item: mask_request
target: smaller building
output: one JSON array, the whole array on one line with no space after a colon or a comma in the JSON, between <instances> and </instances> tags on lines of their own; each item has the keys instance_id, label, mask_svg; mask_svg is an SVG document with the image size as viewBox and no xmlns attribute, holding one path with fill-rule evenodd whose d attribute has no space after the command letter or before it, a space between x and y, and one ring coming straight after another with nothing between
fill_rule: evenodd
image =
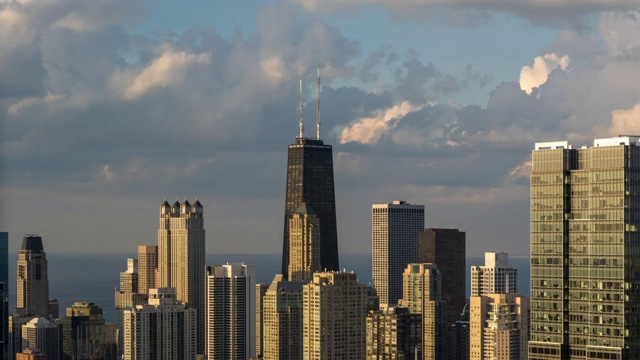
<instances>
[{"instance_id":1,"label":"smaller building","mask_svg":"<svg viewBox=\"0 0 640 360\"><path fill-rule=\"evenodd\" d=\"M302 291L303 287L306 283L302 281L284 281L283 276L278 274L271 283L263 298L264 344L263 355L264 359L293 360L298 360L302 358L302 309L303 304L302 299Z\"/></svg>"},{"instance_id":2,"label":"smaller building","mask_svg":"<svg viewBox=\"0 0 640 360\"><path fill-rule=\"evenodd\" d=\"M56 299L49 299L48 308L49 319L58 319L60 316L59 311L60 313L60 305L58 300Z\"/></svg>"},{"instance_id":3,"label":"smaller building","mask_svg":"<svg viewBox=\"0 0 640 360\"><path fill-rule=\"evenodd\" d=\"M421 347L422 343L422 316L419 314L411 314L407 308L396 307L393 307L382 310L370 311L367 316L366 323L366 332L367 342L366 359L371 360L405 360L422 359Z\"/></svg>"},{"instance_id":4,"label":"smaller building","mask_svg":"<svg viewBox=\"0 0 640 360\"><path fill-rule=\"evenodd\" d=\"M43 352L36 348L27 348L20 352L15 354L16 360L48 360L47 355L43 353Z\"/></svg>"},{"instance_id":5,"label":"smaller building","mask_svg":"<svg viewBox=\"0 0 640 360\"><path fill-rule=\"evenodd\" d=\"M517 269L509 266L508 259L508 253L504 252L485 252L485 266L471 266L471 296L481 296L491 294L513 293L517 292Z\"/></svg>"},{"instance_id":6,"label":"smaller building","mask_svg":"<svg viewBox=\"0 0 640 360\"><path fill-rule=\"evenodd\" d=\"M36 348L46 355L47 360L57 360L61 359L61 345L62 343L61 330L60 326L44 318L34 318L26 324L22 326L22 348Z\"/></svg>"}]
</instances>

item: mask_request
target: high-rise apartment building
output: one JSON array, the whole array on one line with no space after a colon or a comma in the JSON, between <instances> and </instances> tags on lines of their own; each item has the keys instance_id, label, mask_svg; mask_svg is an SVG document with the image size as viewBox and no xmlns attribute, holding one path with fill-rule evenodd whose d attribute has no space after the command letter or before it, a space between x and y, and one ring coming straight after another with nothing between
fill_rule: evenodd
<instances>
[{"instance_id":1,"label":"high-rise apartment building","mask_svg":"<svg viewBox=\"0 0 640 360\"><path fill-rule=\"evenodd\" d=\"M148 294L132 293L128 293L121 291L115 291L115 324L118 330L118 354L122 355L124 351L124 311L135 309L137 305L142 305L147 304Z\"/></svg>"},{"instance_id":2,"label":"high-rise apartment building","mask_svg":"<svg viewBox=\"0 0 640 360\"><path fill-rule=\"evenodd\" d=\"M120 273L120 290L126 293L133 293L137 292L138 288L139 281L138 272L138 264L137 259L133 258L127 258L127 270Z\"/></svg>"},{"instance_id":3,"label":"high-rise apartment building","mask_svg":"<svg viewBox=\"0 0 640 360\"><path fill-rule=\"evenodd\" d=\"M117 354L116 339L105 322L102 309L98 306L91 302L75 302L72 306L66 309L66 316L60 320L62 326L63 342L62 346L63 354L63 359L80 360L90 360L94 359L111 360L117 359Z\"/></svg>"},{"instance_id":4,"label":"high-rise apartment building","mask_svg":"<svg viewBox=\"0 0 640 360\"><path fill-rule=\"evenodd\" d=\"M256 329L256 272L254 266L242 264L226 264L217 266L207 266L206 270L207 278L207 301L206 306L207 330L206 339L207 359L212 360L225 360L244 359L255 357L256 345L255 341Z\"/></svg>"},{"instance_id":5,"label":"high-rise apartment building","mask_svg":"<svg viewBox=\"0 0 640 360\"><path fill-rule=\"evenodd\" d=\"M490 294L498 294L513 293L517 292L517 269L509 266L508 259L508 253L504 252L485 252L485 266L471 266L471 296L480 296Z\"/></svg>"},{"instance_id":6,"label":"high-rise apartment building","mask_svg":"<svg viewBox=\"0 0 640 360\"><path fill-rule=\"evenodd\" d=\"M373 284L380 299L380 307L394 306L398 304L398 300L402 297L402 277L403 271L409 263L416 263L418 254L418 233L424 229L424 205L410 205L405 201L396 200L388 204L372 204L372 270Z\"/></svg>"},{"instance_id":7,"label":"high-rise apartment building","mask_svg":"<svg viewBox=\"0 0 640 360\"><path fill-rule=\"evenodd\" d=\"M640 252L640 137L623 136L614 138L594 140L593 147L573 148L567 141L536 143L532 156L531 191L531 337L529 344L529 360L562 359L640 359L640 327L637 322L640 299L640 275L636 269Z\"/></svg>"},{"instance_id":8,"label":"high-rise apartment building","mask_svg":"<svg viewBox=\"0 0 640 360\"><path fill-rule=\"evenodd\" d=\"M320 258L321 268L335 271L339 270L338 247L332 151L332 146L324 143L319 137L312 139L304 137L303 130L293 145L289 145L288 151L286 195L284 224L282 274L288 279L290 245L289 226L289 221L300 204L305 203L313 208L320 221L321 236L320 247Z\"/></svg>"},{"instance_id":9,"label":"high-rise apartment building","mask_svg":"<svg viewBox=\"0 0 640 360\"><path fill-rule=\"evenodd\" d=\"M368 287L358 282L356 273L338 272L315 273L311 282L303 286L303 315L302 319L303 337L303 352L302 359L308 360L364 359L366 355L366 317L370 301Z\"/></svg>"},{"instance_id":10,"label":"high-rise apartment building","mask_svg":"<svg viewBox=\"0 0 640 360\"><path fill-rule=\"evenodd\" d=\"M314 210L307 203L302 203L294 213L289 221L289 266L288 275L290 281L309 281L312 277L314 273L322 270L320 261L321 237L320 221Z\"/></svg>"},{"instance_id":11,"label":"high-rise apartment building","mask_svg":"<svg viewBox=\"0 0 640 360\"><path fill-rule=\"evenodd\" d=\"M260 358L263 356L264 344L264 310L263 312L264 304L264 296L266 292L270 285L266 283L256 284L256 337L256 357Z\"/></svg>"},{"instance_id":12,"label":"high-rise apartment building","mask_svg":"<svg viewBox=\"0 0 640 360\"><path fill-rule=\"evenodd\" d=\"M48 311L49 293L48 270L46 254L44 250L41 236L27 235L23 237L22 247L19 254L17 263L16 302L16 312L20 314L31 315L37 317L47 317L49 313Z\"/></svg>"},{"instance_id":13,"label":"high-rise apartment building","mask_svg":"<svg viewBox=\"0 0 640 360\"><path fill-rule=\"evenodd\" d=\"M422 358L422 318L420 314L412 314L407 308L395 307L392 307L381 310L371 311L367 314L366 324L367 347L366 360L410 360Z\"/></svg>"},{"instance_id":14,"label":"high-rise apartment building","mask_svg":"<svg viewBox=\"0 0 640 360\"><path fill-rule=\"evenodd\" d=\"M42 351L46 356L48 360L61 360L61 350L62 340L61 327L57 324L50 321L44 318L34 318L26 324L22 326L22 348L36 348Z\"/></svg>"},{"instance_id":15,"label":"high-rise apartment building","mask_svg":"<svg viewBox=\"0 0 640 360\"><path fill-rule=\"evenodd\" d=\"M148 294L149 290L156 288L156 280L158 268L158 246L144 245L138 245L138 293Z\"/></svg>"},{"instance_id":16,"label":"high-rise apartment building","mask_svg":"<svg viewBox=\"0 0 640 360\"><path fill-rule=\"evenodd\" d=\"M491 294L480 296L472 296L470 300L470 338L469 342L470 360L527 360L527 350L529 335L529 299L517 293L508 293L506 294Z\"/></svg>"},{"instance_id":17,"label":"high-rise apartment building","mask_svg":"<svg viewBox=\"0 0 640 360\"><path fill-rule=\"evenodd\" d=\"M302 281L285 281L282 275L276 275L273 281L270 285L263 298L264 345L263 356L264 360L298 360L302 359L302 340L303 286L307 283Z\"/></svg>"},{"instance_id":18,"label":"high-rise apartment building","mask_svg":"<svg viewBox=\"0 0 640 360\"><path fill-rule=\"evenodd\" d=\"M447 359L445 349L445 329L449 327L445 322L445 305L442 300L442 294L441 289L442 277L435 265L426 263L420 264L408 264L403 274L403 296L399 303L401 307L408 308L411 313L422 315L422 360L443 360Z\"/></svg>"},{"instance_id":19,"label":"high-rise apartment building","mask_svg":"<svg viewBox=\"0 0 640 360\"><path fill-rule=\"evenodd\" d=\"M171 288L149 289L149 297L148 304L138 305L132 309L124 311L124 360L192 360L196 359L195 319L196 315L195 309L186 308L185 304L178 303L175 289Z\"/></svg>"},{"instance_id":20,"label":"high-rise apartment building","mask_svg":"<svg viewBox=\"0 0 640 360\"><path fill-rule=\"evenodd\" d=\"M184 302L190 308L196 309L196 317L197 329L196 333L198 354L204 354L205 332L205 235L203 213L203 206L197 199L193 205L186 199L181 205L177 200L172 206L166 201L160 206L160 221L158 233L158 281L157 286L164 288L175 288L178 302Z\"/></svg>"}]
</instances>

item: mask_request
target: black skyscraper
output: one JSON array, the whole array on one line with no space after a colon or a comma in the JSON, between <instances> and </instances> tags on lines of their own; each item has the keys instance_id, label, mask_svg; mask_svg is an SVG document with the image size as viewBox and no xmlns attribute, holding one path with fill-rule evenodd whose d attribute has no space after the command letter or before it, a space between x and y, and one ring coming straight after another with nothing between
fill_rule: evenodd
<instances>
[{"instance_id":1,"label":"black skyscraper","mask_svg":"<svg viewBox=\"0 0 640 360\"><path fill-rule=\"evenodd\" d=\"M332 152L332 146L323 144L323 140L298 137L295 144L289 145L288 154L286 198L284 222L283 256L282 267L282 274L288 279L289 251L289 221L300 204L304 202L311 206L316 212L319 218L321 239L320 248L321 268L329 270L339 270L335 199Z\"/></svg>"}]
</instances>

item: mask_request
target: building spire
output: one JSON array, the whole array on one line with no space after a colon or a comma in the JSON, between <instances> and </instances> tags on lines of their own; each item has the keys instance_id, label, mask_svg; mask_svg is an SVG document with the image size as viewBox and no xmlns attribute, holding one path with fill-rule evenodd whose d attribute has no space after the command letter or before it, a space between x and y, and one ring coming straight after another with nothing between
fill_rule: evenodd
<instances>
[{"instance_id":1,"label":"building spire","mask_svg":"<svg viewBox=\"0 0 640 360\"><path fill-rule=\"evenodd\" d=\"M303 115L303 97L302 80L300 80L300 86L299 90L300 94L300 98L299 111L300 111L299 118L299 137L300 139L304 138L304 134Z\"/></svg>"},{"instance_id":2,"label":"building spire","mask_svg":"<svg viewBox=\"0 0 640 360\"><path fill-rule=\"evenodd\" d=\"M320 117L320 67L318 64L317 73L317 111L316 132L316 139L320 141L320 130L321 126Z\"/></svg>"}]
</instances>

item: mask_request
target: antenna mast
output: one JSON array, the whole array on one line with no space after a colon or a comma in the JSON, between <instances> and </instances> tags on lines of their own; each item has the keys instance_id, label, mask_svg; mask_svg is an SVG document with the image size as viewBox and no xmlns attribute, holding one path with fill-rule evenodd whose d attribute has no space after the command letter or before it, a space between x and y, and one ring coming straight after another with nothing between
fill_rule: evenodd
<instances>
[{"instance_id":1,"label":"antenna mast","mask_svg":"<svg viewBox=\"0 0 640 360\"><path fill-rule=\"evenodd\" d=\"M320 131L321 127L320 114L320 67L318 64L317 73L317 114L316 139L320 141Z\"/></svg>"},{"instance_id":2,"label":"antenna mast","mask_svg":"<svg viewBox=\"0 0 640 360\"><path fill-rule=\"evenodd\" d=\"M300 106L299 112L300 110L299 119L299 137L301 140L304 136L303 114L303 97L302 80L300 80L300 90L299 88L300 94L300 103L299 108Z\"/></svg>"}]
</instances>

